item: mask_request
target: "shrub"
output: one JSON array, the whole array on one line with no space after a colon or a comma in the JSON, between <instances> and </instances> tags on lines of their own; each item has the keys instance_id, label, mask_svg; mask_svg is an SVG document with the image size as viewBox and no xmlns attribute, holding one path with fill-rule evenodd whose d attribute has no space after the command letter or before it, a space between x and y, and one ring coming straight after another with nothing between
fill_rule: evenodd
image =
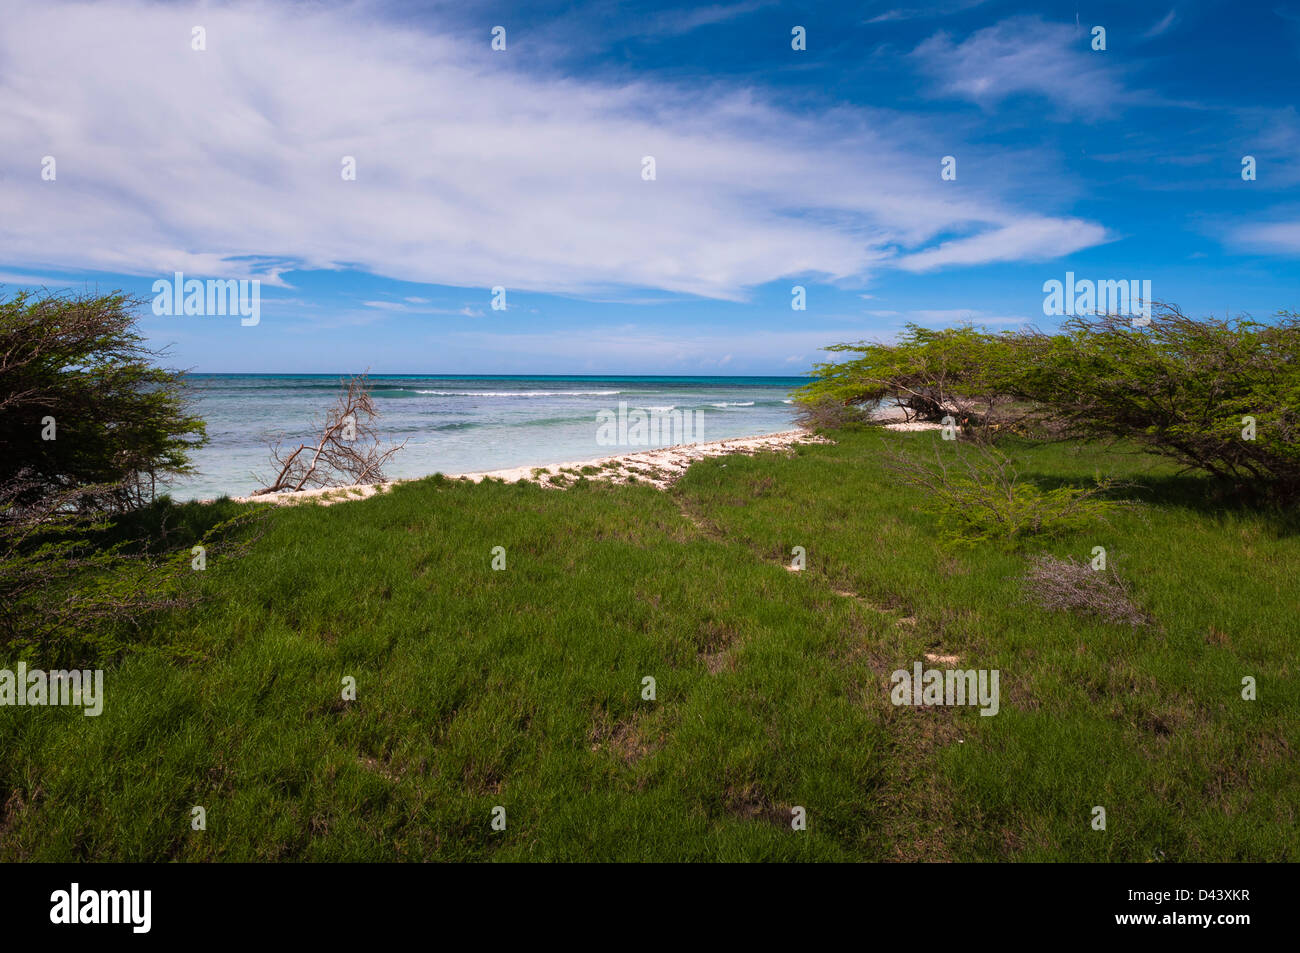
<instances>
[{"instance_id":1,"label":"shrub","mask_svg":"<svg viewBox=\"0 0 1300 953\"><path fill-rule=\"evenodd\" d=\"M836 344L826 350L859 355L841 363L817 365L815 380L799 390L798 401L807 406L824 401L873 408L886 401L896 402L910 419L937 421L951 415L966 433L986 442L1008 433L1064 439L1120 438L1258 494L1292 502L1300 493L1300 313L1282 312L1272 324L1245 319L1191 319L1174 306L1155 303L1147 326L1135 327L1130 317L1114 315L1081 316L1066 320L1058 334L1028 331L993 334L967 327L934 331L911 325L896 344Z\"/></svg>"},{"instance_id":2,"label":"shrub","mask_svg":"<svg viewBox=\"0 0 1300 953\"><path fill-rule=\"evenodd\" d=\"M1300 315L1283 313L1274 325L1246 320L1193 320L1171 305L1156 305L1148 327L1133 328L1130 319L1116 316L1076 317L1064 323L1061 334L1026 333L1020 340L1021 366L1011 387L1020 396L1047 404L1069 437L1118 437L1245 488L1291 500L1300 494Z\"/></svg>"},{"instance_id":3,"label":"shrub","mask_svg":"<svg viewBox=\"0 0 1300 953\"><path fill-rule=\"evenodd\" d=\"M863 408L854 404L842 402L828 396L822 395L798 402L794 419L797 426L808 431L836 430L855 426L868 422L868 415Z\"/></svg>"},{"instance_id":4,"label":"shrub","mask_svg":"<svg viewBox=\"0 0 1300 953\"><path fill-rule=\"evenodd\" d=\"M21 293L0 302L0 480L12 481L22 472L23 503L57 496L80 507L122 512L152 499L157 483L192 470L188 453L206 439L203 421L188 412L181 374L151 365L159 353L149 350L134 329L133 309L142 302L123 295L62 295Z\"/></svg>"},{"instance_id":5,"label":"shrub","mask_svg":"<svg viewBox=\"0 0 1300 953\"><path fill-rule=\"evenodd\" d=\"M101 515L92 515L77 497L84 494L97 498L116 488L88 487L42 495L31 504L31 481L24 474L0 486L0 649L18 654L38 650L43 664L51 666L110 656L124 649L148 615L192 605L198 600L191 544L204 546L206 560L243 552L256 538L241 531L262 515L253 509L210 506L195 514L198 503L178 508L167 499L113 522ZM169 531L166 523L179 509L185 525Z\"/></svg>"},{"instance_id":6,"label":"shrub","mask_svg":"<svg viewBox=\"0 0 1300 953\"><path fill-rule=\"evenodd\" d=\"M818 364L811 373L817 378L800 389L795 400L807 409L830 403L873 410L885 402L902 408L905 420L939 421L950 415L964 428L990 433L995 427L1003 431L1025 415L1027 408L1017 407L1009 381L1015 371L1017 339L1009 333L992 334L970 326L932 331L911 324L896 344L868 343L832 345L826 351L859 355L843 362Z\"/></svg>"},{"instance_id":7,"label":"shrub","mask_svg":"<svg viewBox=\"0 0 1300 953\"><path fill-rule=\"evenodd\" d=\"M993 446L977 442L951 442L951 451L941 450L936 440L933 464L902 451L885 446L886 466L903 476L903 481L926 491L926 504L939 513L943 530L952 542L971 543L992 539L1017 540L1032 536L1049 536L1083 529L1104 518L1119 504L1106 496L1121 484L1111 479L1097 479L1092 487L1061 487L1045 490L1020 478L1011 458Z\"/></svg>"}]
</instances>

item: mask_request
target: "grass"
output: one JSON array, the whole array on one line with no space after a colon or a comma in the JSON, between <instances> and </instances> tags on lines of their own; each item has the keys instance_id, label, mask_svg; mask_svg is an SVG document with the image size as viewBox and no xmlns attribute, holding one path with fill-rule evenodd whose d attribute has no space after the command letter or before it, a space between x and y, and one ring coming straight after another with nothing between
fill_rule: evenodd
<instances>
[{"instance_id":1,"label":"grass","mask_svg":"<svg viewBox=\"0 0 1300 953\"><path fill-rule=\"evenodd\" d=\"M804 445L793 454L699 460L670 492L579 479L565 492L487 480L477 485L431 477L349 505L277 509L253 550L236 560L212 560L197 582L207 599L200 607L159 620L142 641L157 648L125 657L105 674L105 714L89 719L75 709L0 708L0 860L980 860L1195 861L1300 859L1296 603L1300 545L1292 521L1211 499L1209 487L1150 457L1093 447L1020 446L1019 469L1042 486L1089 485L1097 470L1137 483L1130 495L1143 501L1090 530L1029 547L941 545L935 515L879 459L882 438L924 448L934 435L840 432L835 445ZM1021 590L1031 554L1084 558L1099 544L1154 624L1137 628L1037 608ZM888 674L932 654L958 655L956 667L1000 670L1002 709L892 707ZM793 546L807 548L806 571L788 572ZM1257 678L1258 701L1241 700L1241 679ZM207 830L191 830L192 806L206 808ZM792 807L806 808L807 830L791 830ZM1093 806L1106 807L1107 830L1091 829ZM506 548L506 570L491 569L493 546ZM343 677L356 678L356 701L341 698ZM506 830L491 829L493 807L506 808ZM655 700L643 700L644 678L654 678Z\"/></svg>"}]
</instances>

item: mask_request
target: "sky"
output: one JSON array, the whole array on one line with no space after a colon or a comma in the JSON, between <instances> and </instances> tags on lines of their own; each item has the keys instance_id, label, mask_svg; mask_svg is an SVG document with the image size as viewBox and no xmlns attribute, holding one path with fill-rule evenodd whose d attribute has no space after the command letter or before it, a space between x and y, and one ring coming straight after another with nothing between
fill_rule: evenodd
<instances>
[{"instance_id":1,"label":"sky","mask_svg":"<svg viewBox=\"0 0 1300 953\"><path fill-rule=\"evenodd\" d=\"M200 372L526 374L805 374L833 342L891 339L907 324L1054 327L1062 318L1044 314L1044 282L1066 279L1151 281L1152 297L1196 314L1269 316L1300 305L1300 7L1280 0L1191 3L806 2L610 3L189 2L0 0L0 297L26 287L62 292L126 291L143 299L140 328L172 365ZM155 281L258 280L258 323L223 314L154 314Z\"/></svg>"}]
</instances>

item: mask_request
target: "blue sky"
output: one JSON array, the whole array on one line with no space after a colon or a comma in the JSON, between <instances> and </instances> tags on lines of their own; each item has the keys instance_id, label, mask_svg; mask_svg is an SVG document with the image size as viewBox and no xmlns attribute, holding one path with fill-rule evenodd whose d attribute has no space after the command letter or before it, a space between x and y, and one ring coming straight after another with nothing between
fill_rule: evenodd
<instances>
[{"instance_id":1,"label":"blue sky","mask_svg":"<svg viewBox=\"0 0 1300 953\"><path fill-rule=\"evenodd\" d=\"M579 4L102 2L86 6L58 1L8 4L0 51L0 288L124 289L148 298L160 277L260 279L262 320L253 328L225 316L144 316L142 328L176 365L211 372L278 372L803 374L830 342L892 337L905 323L1045 326L1043 283L1072 271L1081 278L1151 280L1153 297L1197 313L1268 315L1300 306L1300 10L1284 3L853 3ZM790 309L792 286L807 288L807 310ZM506 311L491 309L492 286L506 287ZM791 49L793 27L805 27L807 50ZM956 179L940 178L943 156L956 158ZM1256 180L1242 180L1242 157L1255 157ZM506 27L506 50L490 48L496 25ZM344 155L356 158L356 180L340 175ZM1093 50L1093 27L1105 27L1106 50ZM643 156L655 157L655 180L643 179Z\"/></svg>"}]
</instances>

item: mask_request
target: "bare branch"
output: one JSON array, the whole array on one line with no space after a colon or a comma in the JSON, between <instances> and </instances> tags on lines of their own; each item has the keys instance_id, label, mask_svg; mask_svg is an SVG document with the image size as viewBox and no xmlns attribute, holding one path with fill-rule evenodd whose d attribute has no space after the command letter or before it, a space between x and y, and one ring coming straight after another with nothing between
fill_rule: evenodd
<instances>
[{"instance_id":1,"label":"bare branch","mask_svg":"<svg viewBox=\"0 0 1300 953\"><path fill-rule=\"evenodd\" d=\"M319 424L320 435L313 444L301 443L290 451L283 450L279 437L271 445L271 458L277 470L275 477L253 495L302 490L308 487L339 486L386 482L384 468L390 460L406 444L383 446L372 423L379 415L372 397L367 376L361 375L342 382L343 388L334 405Z\"/></svg>"}]
</instances>

